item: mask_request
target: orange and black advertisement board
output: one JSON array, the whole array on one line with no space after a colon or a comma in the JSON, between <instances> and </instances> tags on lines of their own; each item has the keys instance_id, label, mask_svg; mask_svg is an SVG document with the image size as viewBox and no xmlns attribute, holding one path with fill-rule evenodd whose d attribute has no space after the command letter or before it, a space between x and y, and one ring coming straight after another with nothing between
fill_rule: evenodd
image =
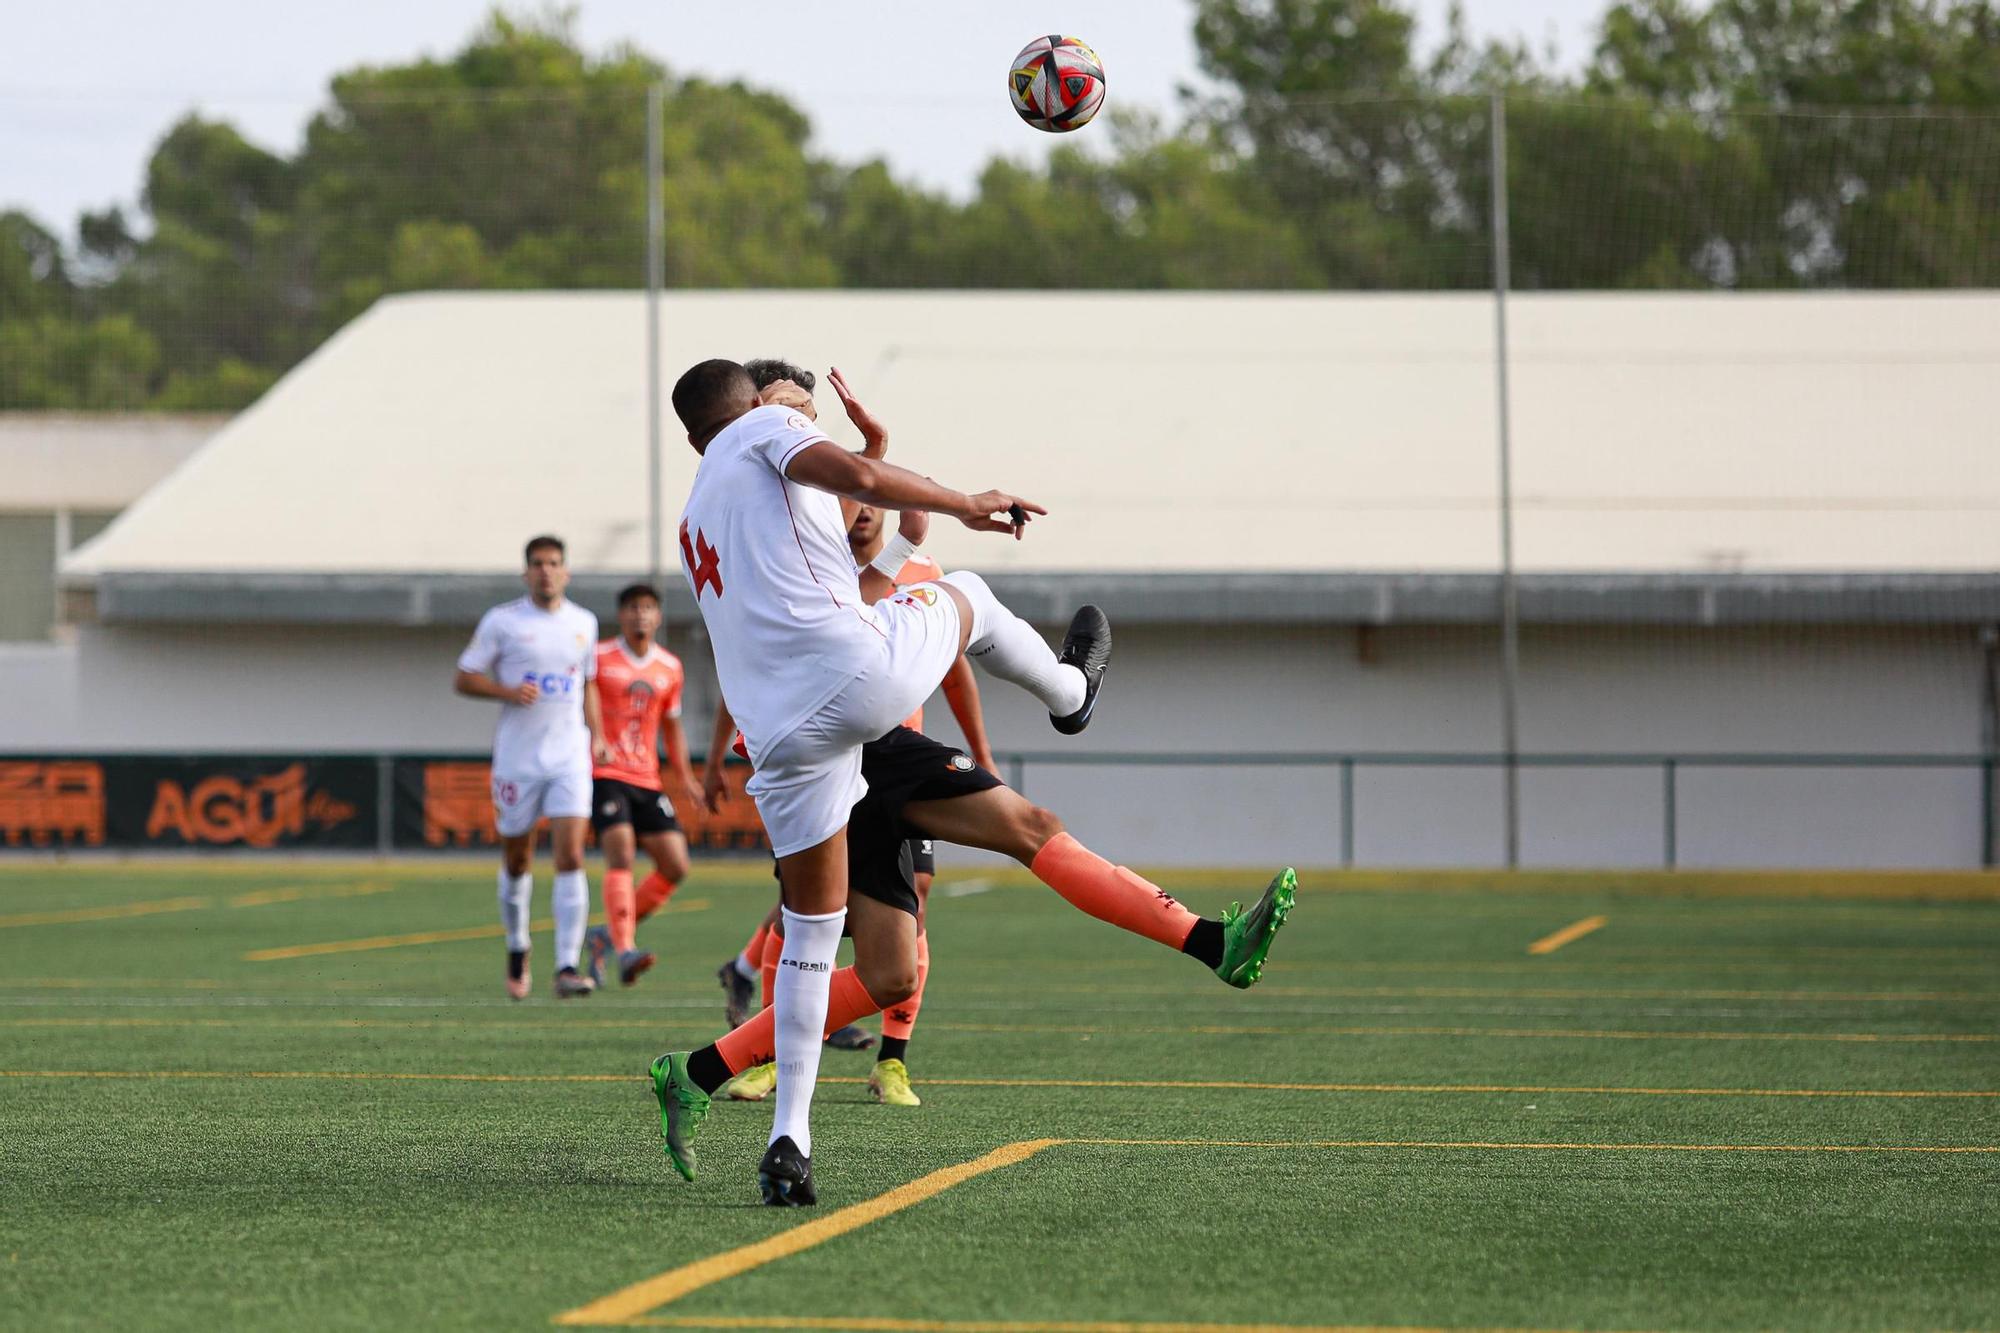
<instances>
[{"instance_id":1,"label":"orange and black advertisement board","mask_svg":"<svg viewBox=\"0 0 2000 1333\"><path fill-rule=\"evenodd\" d=\"M394 760L393 845L398 850L443 850L498 846L489 763L483 758L460 756L403 756ZM693 849L698 852L760 851L769 845L752 801L742 790L750 772L749 766L732 764L724 768L726 793L720 814L713 816L681 799L670 800ZM698 780L703 765L694 764Z\"/></svg>"},{"instance_id":2,"label":"orange and black advertisement board","mask_svg":"<svg viewBox=\"0 0 2000 1333\"><path fill-rule=\"evenodd\" d=\"M438 756L180 755L0 756L0 849L178 850L183 849L449 851L497 846L489 764L483 756ZM725 768L726 801L713 817L675 792L669 796L694 851L711 853L758 852L769 846L753 804L743 789L750 767L732 763ZM388 783L388 828L382 827L384 780Z\"/></svg>"},{"instance_id":3,"label":"orange and black advertisement board","mask_svg":"<svg viewBox=\"0 0 2000 1333\"><path fill-rule=\"evenodd\" d=\"M369 849L378 844L377 767L373 758L285 756L111 756L0 759L0 844L15 848L219 849L248 848Z\"/></svg>"}]
</instances>

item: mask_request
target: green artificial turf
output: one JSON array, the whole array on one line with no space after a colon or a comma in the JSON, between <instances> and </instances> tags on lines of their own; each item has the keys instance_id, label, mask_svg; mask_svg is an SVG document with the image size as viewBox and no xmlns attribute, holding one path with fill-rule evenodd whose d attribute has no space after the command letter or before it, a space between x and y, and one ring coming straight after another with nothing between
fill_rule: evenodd
<instances>
[{"instance_id":1,"label":"green artificial turf","mask_svg":"<svg viewBox=\"0 0 2000 1333\"><path fill-rule=\"evenodd\" d=\"M683 1327L1021 1328L1124 1324L1556 1328L1995 1327L2000 1321L2000 905L1976 878L1811 897L1791 880L1513 878L1304 878L1299 905L1257 990L1234 993L1193 962L1094 922L1017 878L946 874L931 909L934 968L910 1057L921 1110L874 1106L863 1085L872 1056L827 1052L815 1118L815 1213L754 1207L768 1106L719 1105L702 1132L702 1179L683 1185L663 1160L644 1069L651 1056L716 1036L722 1011L714 975L771 901L762 867L703 865L641 937L663 961L637 988L556 1004L547 930L538 933L533 999L506 1000L497 938L253 959L260 950L486 927L495 915L489 865L272 862L10 864L0 879L0 1326L533 1328L643 1279L771 1237L1013 1142L1065 1140L819 1244L699 1288L650 1313ZM1207 913L1262 884L1208 873L1174 882ZM1593 914L1607 924L1542 957L1528 944ZM1249 1147L1090 1140L1253 1141Z\"/></svg>"}]
</instances>

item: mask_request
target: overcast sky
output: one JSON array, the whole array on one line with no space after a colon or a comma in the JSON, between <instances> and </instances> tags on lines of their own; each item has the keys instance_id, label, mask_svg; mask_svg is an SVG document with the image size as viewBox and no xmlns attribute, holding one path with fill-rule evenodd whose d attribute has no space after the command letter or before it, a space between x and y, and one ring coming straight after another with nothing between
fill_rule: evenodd
<instances>
[{"instance_id":1,"label":"overcast sky","mask_svg":"<svg viewBox=\"0 0 2000 1333\"><path fill-rule=\"evenodd\" d=\"M677 72L743 80L784 92L813 119L816 151L845 161L884 156L902 176L963 195L991 155L1038 156L1050 139L1018 123L1006 103L1004 76L1011 56L1033 35L1060 31L1081 36L1101 53L1113 102L1172 110L1176 86L1199 80L1190 32L1192 0L763 0L755 5L683 0L581 0L579 33L592 50L629 39ZM359 63L392 63L453 53L491 8L490 0L172 0L66 0L62 4L9 5L0 53L0 207L23 207L67 235L81 209L135 201L144 160L169 123L190 109L230 120L256 142L290 154L333 73ZM1467 0L1468 22L1477 35L1524 36L1540 49L1554 42L1565 65L1580 63L1604 0ZM1441 31L1447 0L1416 0L1429 41Z\"/></svg>"}]
</instances>

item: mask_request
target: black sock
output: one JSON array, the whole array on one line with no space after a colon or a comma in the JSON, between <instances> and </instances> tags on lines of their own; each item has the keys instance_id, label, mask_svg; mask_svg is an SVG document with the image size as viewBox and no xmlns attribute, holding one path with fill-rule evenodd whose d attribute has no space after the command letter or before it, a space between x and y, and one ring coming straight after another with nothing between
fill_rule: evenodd
<instances>
[{"instance_id":1,"label":"black sock","mask_svg":"<svg viewBox=\"0 0 2000 1333\"><path fill-rule=\"evenodd\" d=\"M878 1062L892 1059L900 1061L905 1059L908 1043L907 1039L884 1036L881 1040Z\"/></svg>"},{"instance_id":2,"label":"black sock","mask_svg":"<svg viewBox=\"0 0 2000 1333\"><path fill-rule=\"evenodd\" d=\"M715 1045L709 1045L689 1054L686 1065L689 1077L704 1093L713 1094L733 1076Z\"/></svg>"},{"instance_id":3,"label":"black sock","mask_svg":"<svg viewBox=\"0 0 2000 1333\"><path fill-rule=\"evenodd\" d=\"M1225 939L1222 925L1219 920L1203 918L1198 920L1181 947L1182 952L1197 959L1212 969L1223 963Z\"/></svg>"},{"instance_id":4,"label":"black sock","mask_svg":"<svg viewBox=\"0 0 2000 1333\"><path fill-rule=\"evenodd\" d=\"M509 979L518 981L522 976L525 968L528 955L526 951L510 951L508 955L507 970Z\"/></svg>"}]
</instances>

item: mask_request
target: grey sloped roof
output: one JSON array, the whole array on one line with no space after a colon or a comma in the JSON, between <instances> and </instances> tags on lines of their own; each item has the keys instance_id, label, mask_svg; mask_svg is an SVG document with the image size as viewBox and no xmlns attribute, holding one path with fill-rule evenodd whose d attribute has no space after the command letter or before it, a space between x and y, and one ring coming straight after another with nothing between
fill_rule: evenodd
<instances>
[{"instance_id":1,"label":"grey sloped roof","mask_svg":"<svg viewBox=\"0 0 2000 1333\"><path fill-rule=\"evenodd\" d=\"M1136 579L1198 597L1247 576L1277 587L1491 574L1498 560L1491 300L1481 295L818 292L669 292L663 299L663 380L706 355L784 355L820 370L838 364L893 429L892 458L969 490L1000 485L1052 509L1020 544L938 523L930 547L943 561L1005 576ZM1592 580L1877 577L1883 588L1937 575L1964 589L2000 567L2000 293L1938 294L1532 294L1510 302L1517 557L1523 573L1584 587ZM399 579L507 575L532 532L560 532L580 571L639 572L647 564L645 302L640 293L412 294L380 302L308 359L63 567L75 587L245 586L269 575ZM697 460L667 413L661 494L669 532ZM820 399L835 439L854 440L829 390Z\"/></svg>"}]
</instances>

